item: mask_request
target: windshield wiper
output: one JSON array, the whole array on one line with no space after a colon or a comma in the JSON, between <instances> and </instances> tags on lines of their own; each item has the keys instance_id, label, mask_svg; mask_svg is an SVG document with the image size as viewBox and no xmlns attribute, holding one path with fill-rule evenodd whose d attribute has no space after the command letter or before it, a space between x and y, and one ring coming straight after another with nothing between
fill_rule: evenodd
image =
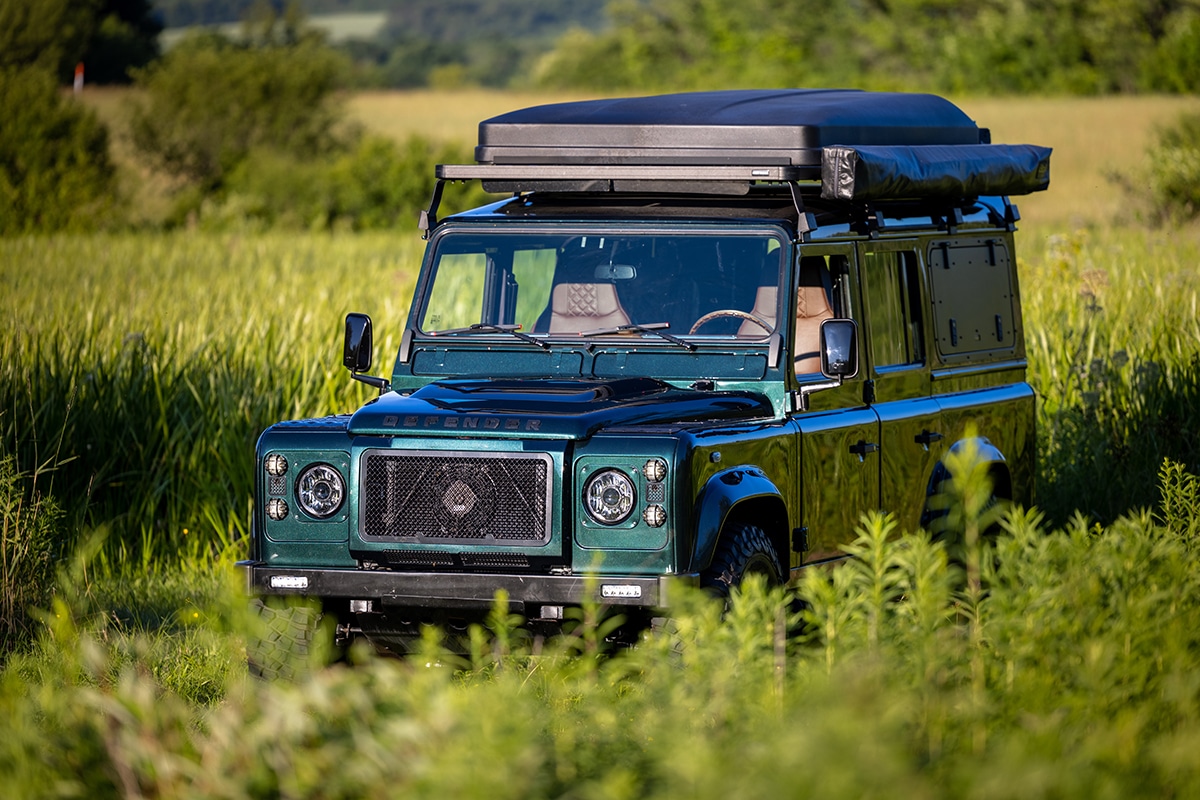
<instances>
[{"instance_id":1,"label":"windshield wiper","mask_svg":"<svg viewBox=\"0 0 1200 800\"><path fill-rule=\"evenodd\" d=\"M474 332L484 332L507 333L522 341L533 344L543 349L550 350L549 344L519 331L520 325L516 324L505 324L478 323L465 327L426 332L430 336L449 335Z\"/></svg>"},{"instance_id":2,"label":"windshield wiper","mask_svg":"<svg viewBox=\"0 0 1200 800\"><path fill-rule=\"evenodd\" d=\"M615 334L638 333L649 333L660 337L665 340L684 348L690 352L695 351L696 346L664 331L669 327L669 322L662 322L643 325L634 323L623 325L580 332L579 336L597 336Z\"/></svg>"}]
</instances>

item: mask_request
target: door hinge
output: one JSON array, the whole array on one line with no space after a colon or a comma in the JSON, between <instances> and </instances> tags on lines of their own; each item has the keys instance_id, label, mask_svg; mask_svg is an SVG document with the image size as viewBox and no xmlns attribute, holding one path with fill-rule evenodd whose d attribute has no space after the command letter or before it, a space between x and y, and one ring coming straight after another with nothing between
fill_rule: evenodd
<instances>
[{"instance_id":1,"label":"door hinge","mask_svg":"<svg viewBox=\"0 0 1200 800\"><path fill-rule=\"evenodd\" d=\"M800 527L793 530L792 535L792 550L795 552L806 552L809 550L808 531L807 527Z\"/></svg>"}]
</instances>

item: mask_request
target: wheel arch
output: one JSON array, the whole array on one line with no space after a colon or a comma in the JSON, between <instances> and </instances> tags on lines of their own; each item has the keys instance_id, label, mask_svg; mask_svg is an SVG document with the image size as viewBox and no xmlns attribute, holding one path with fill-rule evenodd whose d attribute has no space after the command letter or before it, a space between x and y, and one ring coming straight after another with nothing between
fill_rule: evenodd
<instances>
[{"instance_id":1,"label":"wheel arch","mask_svg":"<svg viewBox=\"0 0 1200 800\"><path fill-rule=\"evenodd\" d=\"M924 507L920 523L922 528L931 531L934 521L948 513L946 509L937 507L932 501L942 493L946 482L952 478L952 474L945 462L946 455L960 453L969 448L974 448L980 460L987 465L988 475L992 485L992 493L998 499L1011 501L1013 497L1012 478L1008 462L1002 451L987 438L978 436L960 439L948 448L945 454L935 465L928 483Z\"/></svg>"},{"instance_id":2,"label":"wheel arch","mask_svg":"<svg viewBox=\"0 0 1200 800\"><path fill-rule=\"evenodd\" d=\"M783 494L760 468L752 466L740 466L722 470L709 478L699 496L696 506L696 535L691 556L691 571L702 571L710 565L723 531L733 521L745 521L758 525L766 532L786 572L790 559L788 516Z\"/></svg>"}]
</instances>

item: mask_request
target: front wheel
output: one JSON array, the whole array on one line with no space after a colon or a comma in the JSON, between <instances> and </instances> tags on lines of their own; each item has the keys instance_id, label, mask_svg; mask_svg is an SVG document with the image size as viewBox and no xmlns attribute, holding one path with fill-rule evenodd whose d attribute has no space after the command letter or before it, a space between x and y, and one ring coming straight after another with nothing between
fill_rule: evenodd
<instances>
[{"instance_id":1,"label":"front wheel","mask_svg":"<svg viewBox=\"0 0 1200 800\"><path fill-rule=\"evenodd\" d=\"M701 575L701 586L718 596L728 597L733 587L739 586L747 574L761 574L768 585L776 585L782 582L783 571L778 555L765 531L756 525L738 522L723 534L710 568Z\"/></svg>"}]
</instances>

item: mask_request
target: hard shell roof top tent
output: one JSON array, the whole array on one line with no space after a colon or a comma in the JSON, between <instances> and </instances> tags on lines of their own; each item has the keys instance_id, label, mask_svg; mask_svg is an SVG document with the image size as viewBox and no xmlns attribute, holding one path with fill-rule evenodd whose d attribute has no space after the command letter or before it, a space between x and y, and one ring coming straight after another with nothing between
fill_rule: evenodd
<instances>
[{"instance_id":1,"label":"hard shell roof top tent","mask_svg":"<svg viewBox=\"0 0 1200 800\"><path fill-rule=\"evenodd\" d=\"M442 165L437 168L438 181L479 179L490 192L661 192L744 195L754 183L787 183L800 208L802 192L818 191L826 199L863 201L1013 195L1042 190L1048 186L1050 149L1036 146L991 144L989 130L979 127L956 105L936 95L828 89L736 90L583 101L536 106L514 111L480 122L474 165ZM431 229L440 195L440 183L422 229Z\"/></svg>"}]
</instances>

